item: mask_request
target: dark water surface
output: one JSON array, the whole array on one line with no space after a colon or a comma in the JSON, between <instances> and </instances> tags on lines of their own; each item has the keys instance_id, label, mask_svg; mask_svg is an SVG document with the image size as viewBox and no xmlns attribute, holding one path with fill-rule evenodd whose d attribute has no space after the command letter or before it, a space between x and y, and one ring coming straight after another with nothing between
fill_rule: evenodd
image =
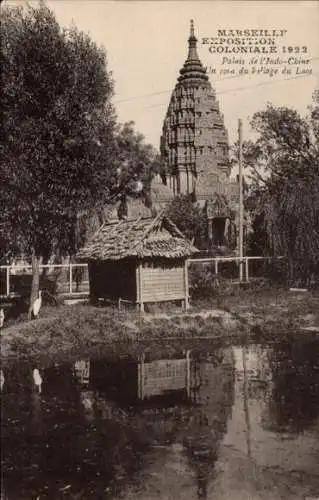
<instances>
[{"instance_id":1,"label":"dark water surface","mask_svg":"<svg viewBox=\"0 0 319 500\"><path fill-rule=\"evenodd\" d=\"M211 499L217 500L306 499L319 498L319 342L314 340L264 346L254 345L242 347L204 348L188 353L181 352L176 359L111 363L106 360L80 360L76 363L44 368L20 362L4 369L5 382L2 391L2 470L3 498L11 500L72 499ZM33 379L33 368L39 369L42 381L40 393Z\"/></svg>"}]
</instances>

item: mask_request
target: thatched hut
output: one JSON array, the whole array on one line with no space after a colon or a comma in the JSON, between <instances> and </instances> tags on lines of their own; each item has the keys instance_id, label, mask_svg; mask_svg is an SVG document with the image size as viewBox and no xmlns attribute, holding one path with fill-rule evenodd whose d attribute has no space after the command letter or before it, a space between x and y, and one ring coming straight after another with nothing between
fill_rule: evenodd
<instances>
[{"instance_id":1,"label":"thatched hut","mask_svg":"<svg viewBox=\"0 0 319 500\"><path fill-rule=\"evenodd\" d=\"M89 268L90 294L93 301L103 298L114 300L122 299L137 304L143 312L145 303L149 303L181 300L188 308L188 276L186 259L198 250L184 236L170 219L162 213L154 217L141 217L133 220L123 219L104 223L77 256L79 260L88 262Z\"/></svg>"}]
</instances>

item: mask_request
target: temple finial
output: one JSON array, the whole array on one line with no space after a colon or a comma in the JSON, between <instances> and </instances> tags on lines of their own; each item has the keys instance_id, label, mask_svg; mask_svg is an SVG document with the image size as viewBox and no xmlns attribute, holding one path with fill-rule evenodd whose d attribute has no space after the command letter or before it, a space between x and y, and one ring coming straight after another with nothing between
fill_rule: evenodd
<instances>
[{"instance_id":1,"label":"temple finial","mask_svg":"<svg viewBox=\"0 0 319 500\"><path fill-rule=\"evenodd\" d=\"M187 82L195 81L208 82L208 75L206 74L206 70L203 66L199 58L197 51L197 39L194 33L194 23L191 19L190 26L190 35L188 39L188 55L186 60L183 66L180 71L180 76L178 80L180 82L189 81Z\"/></svg>"},{"instance_id":2,"label":"temple finial","mask_svg":"<svg viewBox=\"0 0 319 500\"><path fill-rule=\"evenodd\" d=\"M199 60L199 58L197 52L197 39L194 32L194 23L193 19L191 19L190 24L190 35L188 39L188 45L189 49L188 56L187 60Z\"/></svg>"},{"instance_id":3,"label":"temple finial","mask_svg":"<svg viewBox=\"0 0 319 500\"><path fill-rule=\"evenodd\" d=\"M193 37L191 38L195 37L194 28L194 22L192 18L190 21L190 37Z\"/></svg>"}]
</instances>

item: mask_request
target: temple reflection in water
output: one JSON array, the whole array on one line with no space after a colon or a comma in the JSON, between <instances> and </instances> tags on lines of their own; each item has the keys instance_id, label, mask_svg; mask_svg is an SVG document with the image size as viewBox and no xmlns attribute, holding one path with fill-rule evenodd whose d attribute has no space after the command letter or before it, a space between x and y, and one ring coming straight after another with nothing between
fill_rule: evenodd
<instances>
[{"instance_id":1,"label":"temple reflection in water","mask_svg":"<svg viewBox=\"0 0 319 500\"><path fill-rule=\"evenodd\" d=\"M34 390L32 378L33 364L24 361L4 368L6 381L3 390L2 440L4 485L9 498L61 498L61 489L70 484L70 493L81 498L134 498L138 500L149 500L160 495L189 500L196 498L248 498L258 494L258 485L252 464L262 470L282 470L289 475L292 470L315 475L317 470L319 410L319 395L318 344L285 343L268 346L208 347L179 354L176 358L154 359L150 351L137 360L115 362L109 359L88 359L39 369L43 381L41 394ZM298 446L298 457L294 452Z\"/></svg>"},{"instance_id":2,"label":"temple reflection in water","mask_svg":"<svg viewBox=\"0 0 319 500\"><path fill-rule=\"evenodd\" d=\"M218 457L219 446L227 429L227 421L230 415L234 398L234 385L235 377L234 366L235 360L232 348L216 349L212 352L200 353L185 352L184 356L173 359L148 360L144 355L138 362L108 363L101 361L91 363L90 370L92 384L107 391L108 397L118 401L132 404L138 400L144 405L139 416L141 432L143 432L143 426L152 427L152 432L156 437L156 444L166 446L169 442L174 443L174 454L182 452L196 479L198 498L205 498L209 479L214 477L214 465ZM104 398L99 397L96 392L83 389L83 404L88 420L94 408L104 418L112 418L125 419L125 409L119 410L117 406ZM81 382L85 376L80 372L78 363L76 372ZM82 362L83 370L87 372L87 366ZM151 416L151 424L147 422Z\"/></svg>"}]
</instances>

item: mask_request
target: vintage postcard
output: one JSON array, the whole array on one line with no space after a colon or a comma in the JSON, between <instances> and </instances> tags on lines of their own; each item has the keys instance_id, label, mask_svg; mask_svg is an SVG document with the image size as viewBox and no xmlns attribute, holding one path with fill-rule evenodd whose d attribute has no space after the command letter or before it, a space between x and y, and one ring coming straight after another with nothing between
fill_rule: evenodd
<instances>
[{"instance_id":1,"label":"vintage postcard","mask_svg":"<svg viewBox=\"0 0 319 500\"><path fill-rule=\"evenodd\" d=\"M1 422L1 500L130 500L319 500L319 1L221 0L210 1L4 0L1 6L2 29L1 54L3 69L3 136L0 193L0 300L2 417Z\"/></svg>"}]
</instances>

